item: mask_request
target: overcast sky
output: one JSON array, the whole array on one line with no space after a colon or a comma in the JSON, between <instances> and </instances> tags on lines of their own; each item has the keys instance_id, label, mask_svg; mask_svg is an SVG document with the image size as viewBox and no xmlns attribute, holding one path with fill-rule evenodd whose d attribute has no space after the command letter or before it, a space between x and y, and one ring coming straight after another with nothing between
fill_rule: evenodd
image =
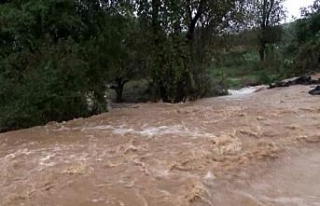
<instances>
[{"instance_id":1,"label":"overcast sky","mask_svg":"<svg viewBox=\"0 0 320 206\"><path fill-rule=\"evenodd\" d=\"M313 5L312 4L314 0L286 0L285 4L284 4L286 8L288 11L287 15L288 17L287 22L292 20L291 16L294 16L298 18L300 17L300 9L301 7L305 7L311 5Z\"/></svg>"}]
</instances>

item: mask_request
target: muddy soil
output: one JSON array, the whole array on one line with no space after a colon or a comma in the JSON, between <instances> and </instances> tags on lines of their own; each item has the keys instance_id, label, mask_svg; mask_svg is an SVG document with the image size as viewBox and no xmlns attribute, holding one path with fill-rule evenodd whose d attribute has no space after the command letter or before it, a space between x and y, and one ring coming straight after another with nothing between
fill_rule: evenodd
<instances>
[{"instance_id":1,"label":"muddy soil","mask_svg":"<svg viewBox=\"0 0 320 206\"><path fill-rule=\"evenodd\" d=\"M320 205L320 103L320 97L308 95L309 86L294 86L260 91L256 93L205 99L197 102L173 105L169 104L141 104L126 108L115 109L108 113L86 119L78 119L61 124L53 123L40 127L0 134L0 205L5 206L31 205L36 206L98 206L102 205L119 206L184 206L192 205L199 206L216 205L245 206Z\"/></svg>"}]
</instances>

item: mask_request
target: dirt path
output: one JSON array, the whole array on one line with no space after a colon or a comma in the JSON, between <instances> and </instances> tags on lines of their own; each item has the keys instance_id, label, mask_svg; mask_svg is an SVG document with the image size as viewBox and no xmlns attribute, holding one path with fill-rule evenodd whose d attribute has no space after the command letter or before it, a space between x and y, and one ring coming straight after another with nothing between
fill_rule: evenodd
<instances>
[{"instance_id":1,"label":"dirt path","mask_svg":"<svg viewBox=\"0 0 320 206\"><path fill-rule=\"evenodd\" d=\"M57 206L126 205L130 206L185 205L237 205L242 206L259 205L320 205L320 185L318 179L320 172L320 112L319 97L306 94L310 87L302 86L295 86L287 88L268 90L248 95L207 99L192 103L175 105L165 104L143 104L136 107L116 109L109 113L86 119L80 119L61 124L50 124L46 126L2 134L0 134L0 205L40 205Z\"/></svg>"}]
</instances>

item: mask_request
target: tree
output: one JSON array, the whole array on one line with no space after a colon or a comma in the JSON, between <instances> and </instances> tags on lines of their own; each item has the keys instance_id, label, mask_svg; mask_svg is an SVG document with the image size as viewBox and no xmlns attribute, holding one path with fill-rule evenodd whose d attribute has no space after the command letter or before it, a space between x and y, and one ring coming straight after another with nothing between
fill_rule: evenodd
<instances>
[{"instance_id":1,"label":"tree","mask_svg":"<svg viewBox=\"0 0 320 206\"><path fill-rule=\"evenodd\" d=\"M249 12L251 23L248 24L254 27L259 27L260 31L258 36L258 40L260 45L259 50L260 61L264 61L265 57L266 45L274 43L281 40L281 25L280 27L281 22L286 16L286 12L283 6L284 0L251 0L249 2L250 8Z\"/></svg>"},{"instance_id":2,"label":"tree","mask_svg":"<svg viewBox=\"0 0 320 206\"><path fill-rule=\"evenodd\" d=\"M116 39L112 37L117 36L118 24L111 24L115 14L113 5L97 0L85 0L81 1L67 0L52 0L44 1L34 0L26 1L14 0L2 2L0 9L0 91L0 131L42 124L51 121L61 121L105 111L105 103L104 94L107 75L114 59L113 54L118 52L112 48L119 48L122 43L120 39ZM93 92L97 105L95 111L90 112L87 108L87 94Z\"/></svg>"},{"instance_id":3,"label":"tree","mask_svg":"<svg viewBox=\"0 0 320 206\"><path fill-rule=\"evenodd\" d=\"M298 48L296 52L295 61L295 65L297 73L304 73L319 68L320 60L320 11L320 0L315 0L313 4L307 8L302 8L301 11L302 15L302 19L297 20L296 25L296 40L295 44L297 44Z\"/></svg>"},{"instance_id":4,"label":"tree","mask_svg":"<svg viewBox=\"0 0 320 206\"><path fill-rule=\"evenodd\" d=\"M314 0L313 4L307 7L303 7L299 10L301 10L301 16L304 18L308 18L308 17L320 12L320 0Z\"/></svg>"},{"instance_id":5,"label":"tree","mask_svg":"<svg viewBox=\"0 0 320 206\"><path fill-rule=\"evenodd\" d=\"M116 102L123 102L123 93L125 85L130 81L136 79L143 77L145 65L144 55L140 48L141 36L137 30L137 26L134 18L130 21L126 21L128 25L124 27L122 34L118 33L118 37L121 36L121 43L118 52L119 57L113 59L113 68L108 70L108 78L112 83L110 88L115 90L116 94Z\"/></svg>"},{"instance_id":6,"label":"tree","mask_svg":"<svg viewBox=\"0 0 320 206\"><path fill-rule=\"evenodd\" d=\"M150 56L151 63L150 74L152 80L151 85L155 99L161 99L167 102L179 102L188 99L196 99L203 96L205 92L204 87L211 87L206 75L209 62L208 53L211 36L228 27L234 27L241 13L242 5L244 1L238 0L216 1L201 0L187 1L177 0L173 1L163 0L154 0L152 1L140 1L138 16L143 25L150 29L145 36L149 38L151 55Z\"/></svg>"}]
</instances>

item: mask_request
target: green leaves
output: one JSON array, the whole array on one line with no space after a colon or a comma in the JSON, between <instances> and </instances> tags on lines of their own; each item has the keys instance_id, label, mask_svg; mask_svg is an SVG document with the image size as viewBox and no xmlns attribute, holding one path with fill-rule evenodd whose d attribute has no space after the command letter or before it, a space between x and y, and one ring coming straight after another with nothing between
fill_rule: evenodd
<instances>
[{"instance_id":1,"label":"green leaves","mask_svg":"<svg viewBox=\"0 0 320 206\"><path fill-rule=\"evenodd\" d=\"M251 6L245 0L220 0L216 1L202 0L144 0L140 1L68 0L13 0L1 2L0 13L0 98L0 127L13 128L25 127L43 123L53 120L61 121L92 114L87 108L87 98L89 93L97 104L95 108L105 108L105 102L104 95L106 83L119 82L123 86L129 80L145 78L150 82L150 86L153 99L157 101L178 102L188 99L193 100L203 97L211 86L208 70L212 64L213 50L221 52L214 36L226 33L236 33L241 28L239 22L244 22L244 11ZM253 44L250 38L247 42Z\"/></svg>"},{"instance_id":2,"label":"green leaves","mask_svg":"<svg viewBox=\"0 0 320 206\"><path fill-rule=\"evenodd\" d=\"M91 1L55 0L15 0L2 4L0 8L0 81L0 98L0 131L32 126L45 123L52 120L61 121L88 115L86 94L92 91L102 96L107 73L105 65L95 63L106 59L109 63L108 55L114 51L103 53L96 58L97 50L91 45L98 45L100 37L106 35L102 32L108 26L106 16L101 7L95 7ZM97 104L104 104L104 99L98 99Z\"/></svg>"},{"instance_id":3,"label":"green leaves","mask_svg":"<svg viewBox=\"0 0 320 206\"><path fill-rule=\"evenodd\" d=\"M319 4L319 0L315 0L313 5L308 9L310 10L305 9L304 14L304 18L297 21L296 26L296 44L298 44L298 49L296 53L295 60L295 66L297 73L304 72L308 70L314 70L319 68L320 60L320 40L319 36L320 32L320 21Z\"/></svg>"}]
</instances>

